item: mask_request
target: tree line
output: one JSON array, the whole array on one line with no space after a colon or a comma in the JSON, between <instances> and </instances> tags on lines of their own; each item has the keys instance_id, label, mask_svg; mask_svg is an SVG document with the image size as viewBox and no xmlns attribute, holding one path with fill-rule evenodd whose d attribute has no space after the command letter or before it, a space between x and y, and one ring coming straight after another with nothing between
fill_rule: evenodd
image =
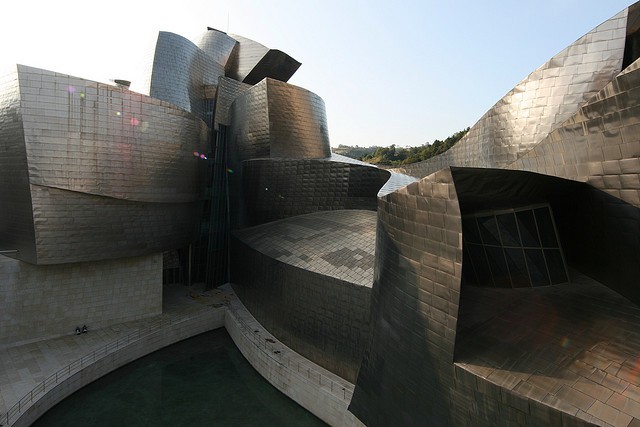
<instances>
[{"instance_id":1,"label":"tree line","mask_svg":"<svg viewBox=\"0 0 640 427\"><path fill-rule=\"evenodd\" d=\"M463 137L468 133L469 127L457 132L456 132L442 141L437 139L432 143L426 143L420 146L414 147L399 147L394 144L388 147L365 147L340 145L332 150L336 153L374 164L388 166L398 166L423 161L440 154L446 151L453 146Z\"/></svg>"}]
</instances>

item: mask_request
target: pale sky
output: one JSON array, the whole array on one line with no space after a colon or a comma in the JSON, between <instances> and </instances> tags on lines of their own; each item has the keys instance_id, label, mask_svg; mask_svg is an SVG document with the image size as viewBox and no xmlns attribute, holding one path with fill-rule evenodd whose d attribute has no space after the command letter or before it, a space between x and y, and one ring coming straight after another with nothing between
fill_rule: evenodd
<instances>
[{"instance_id":1,"label":"pale sky","mask_svg":"<svg viewBox=\"0 0 640 427\"><path fill-rule=\"evenodd\" d=\"M557 0L519 1L510 0L460 1L304 0L198 0L148 1L37 0L9 2L2 7L3 22L0 28L0 67L19 63L104 82L118 78L139 82L148 66L149 52L159 31L170 31L194 40L209 26L253 39L269 47L282 50L303 64L289 82L318 94L325 100L331 145L387 145L414 146L440 139L473 124L497 101L528 74L585 33L631 4L629 0Z\"/></svg>"}]
</instances>

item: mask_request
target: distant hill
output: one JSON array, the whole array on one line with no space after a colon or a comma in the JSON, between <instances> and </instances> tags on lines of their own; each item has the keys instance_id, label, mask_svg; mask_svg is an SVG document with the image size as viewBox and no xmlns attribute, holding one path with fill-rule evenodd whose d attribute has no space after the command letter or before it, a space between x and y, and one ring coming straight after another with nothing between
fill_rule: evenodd
<instances>
[{"instance_id":1,"label":"distant hill","mask_svg":"<svg viewBox=\"0 0 640 427\"><path fill-rule=\"evenodd\" d=\"M468 126L467 128L457 132L442 141L436 140L432 143L426 143L420 146L414 147L396 147L395 144L388 147L365 147L340 145L332 149L335 153L374 164L385 166L399 166L419 162L430 158L440 154L446 151L458 142L469 130Z\"/></svg>"}]
</instances>

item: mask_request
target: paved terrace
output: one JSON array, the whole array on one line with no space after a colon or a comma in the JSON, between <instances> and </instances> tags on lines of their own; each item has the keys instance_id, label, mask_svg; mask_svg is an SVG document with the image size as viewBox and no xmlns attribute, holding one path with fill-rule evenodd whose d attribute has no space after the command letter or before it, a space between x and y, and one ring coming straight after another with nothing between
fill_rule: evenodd
<instances>
[{"instance_id":1,"label":"paved terrace","mask_svg":"<svg viewBox=\"0 0 640 427\"><path fill-rule=\"evenodd\" d=\"M94 352L99 352L107 347L115 351L114 344L125 345L144 334L162 329L169 325L201 318L203 314L208 315L212 311L217 312L221 327L224 317L225 305L229 298L229 294L219 290L210 291L203 293L194 291L184 286L165 287L164 294L163 314L149 318L120 324L97 330L90 330L86 334L77 335L71 330L69 335L22 345L0 347L0 425L6 424L6 412L31 392L38 385L55 373ZM207 320L208 329L214 329L213 323ZM198 334L197 329L193 328L195 333L190 335Z\"/></svg>"},{"instance_id":2,"label":"paved terrace","mask_svg":"<svg viewBox=\"0 0 640 427\"><path fill-rule=\"evenodd\" d=\"M462 292L456 349L456 375L486 394L507 398L510 393L527 397L597 425L640 426L640 308L604 286L576 272L571 273L573 284L529 289L514 289L464 288ZM564 425L559 418L555 425Z\"/></svg>"}]
</instances>

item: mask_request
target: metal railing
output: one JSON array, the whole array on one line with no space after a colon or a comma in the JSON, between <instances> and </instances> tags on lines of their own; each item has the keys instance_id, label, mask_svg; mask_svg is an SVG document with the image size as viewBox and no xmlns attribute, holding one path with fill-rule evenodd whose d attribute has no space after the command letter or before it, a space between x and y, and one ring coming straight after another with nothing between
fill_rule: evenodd
<instances>
[{"instance_id":1,"label":"metal railing","mask_svg":"<svg viewBox=\"0 0 640 427\"><path fill-rule=\"evenodd\" d=\"M48 391L79 372L84 368L109 355L113 354L129 345L138 341L142 338L148 337L166 327L189 321L196 320L210 313L209 309L196 312L189 317L175 317L182 313L192 312L194 310L190 307L166 318L157 319L149 325L143 328L132 332L74 361L62 368L39 383L8 410L5 415L0 415L0 426L7 426L14 421L28 408ZM208 306L211 308L217 308L214 306Z\"/></svg>"},{"instance_id":2,"label":"metal railing","mask_svg":"<svg viewBox=\"0 0 640 427\"><path fill-rule=\"evenodd\" d=\"M300 362L301 357L293 361L289 355L282 352L283 344L277 341L265 329L263 332L249 325L241 316L238 312L247 310L245 309L234 309L233 304L228 308L239 325L244 331L244 336L250 339L256 347L277 363L288 368L290 372L307 381L311 381L332 394L339 399L344 401L347 405L350 403L353 393L353 389L345 384L346 381L339 382L317 370L305 363ZM264 337L260 335L264 332L268 336Z\"/></svg>"}]
</instances>

